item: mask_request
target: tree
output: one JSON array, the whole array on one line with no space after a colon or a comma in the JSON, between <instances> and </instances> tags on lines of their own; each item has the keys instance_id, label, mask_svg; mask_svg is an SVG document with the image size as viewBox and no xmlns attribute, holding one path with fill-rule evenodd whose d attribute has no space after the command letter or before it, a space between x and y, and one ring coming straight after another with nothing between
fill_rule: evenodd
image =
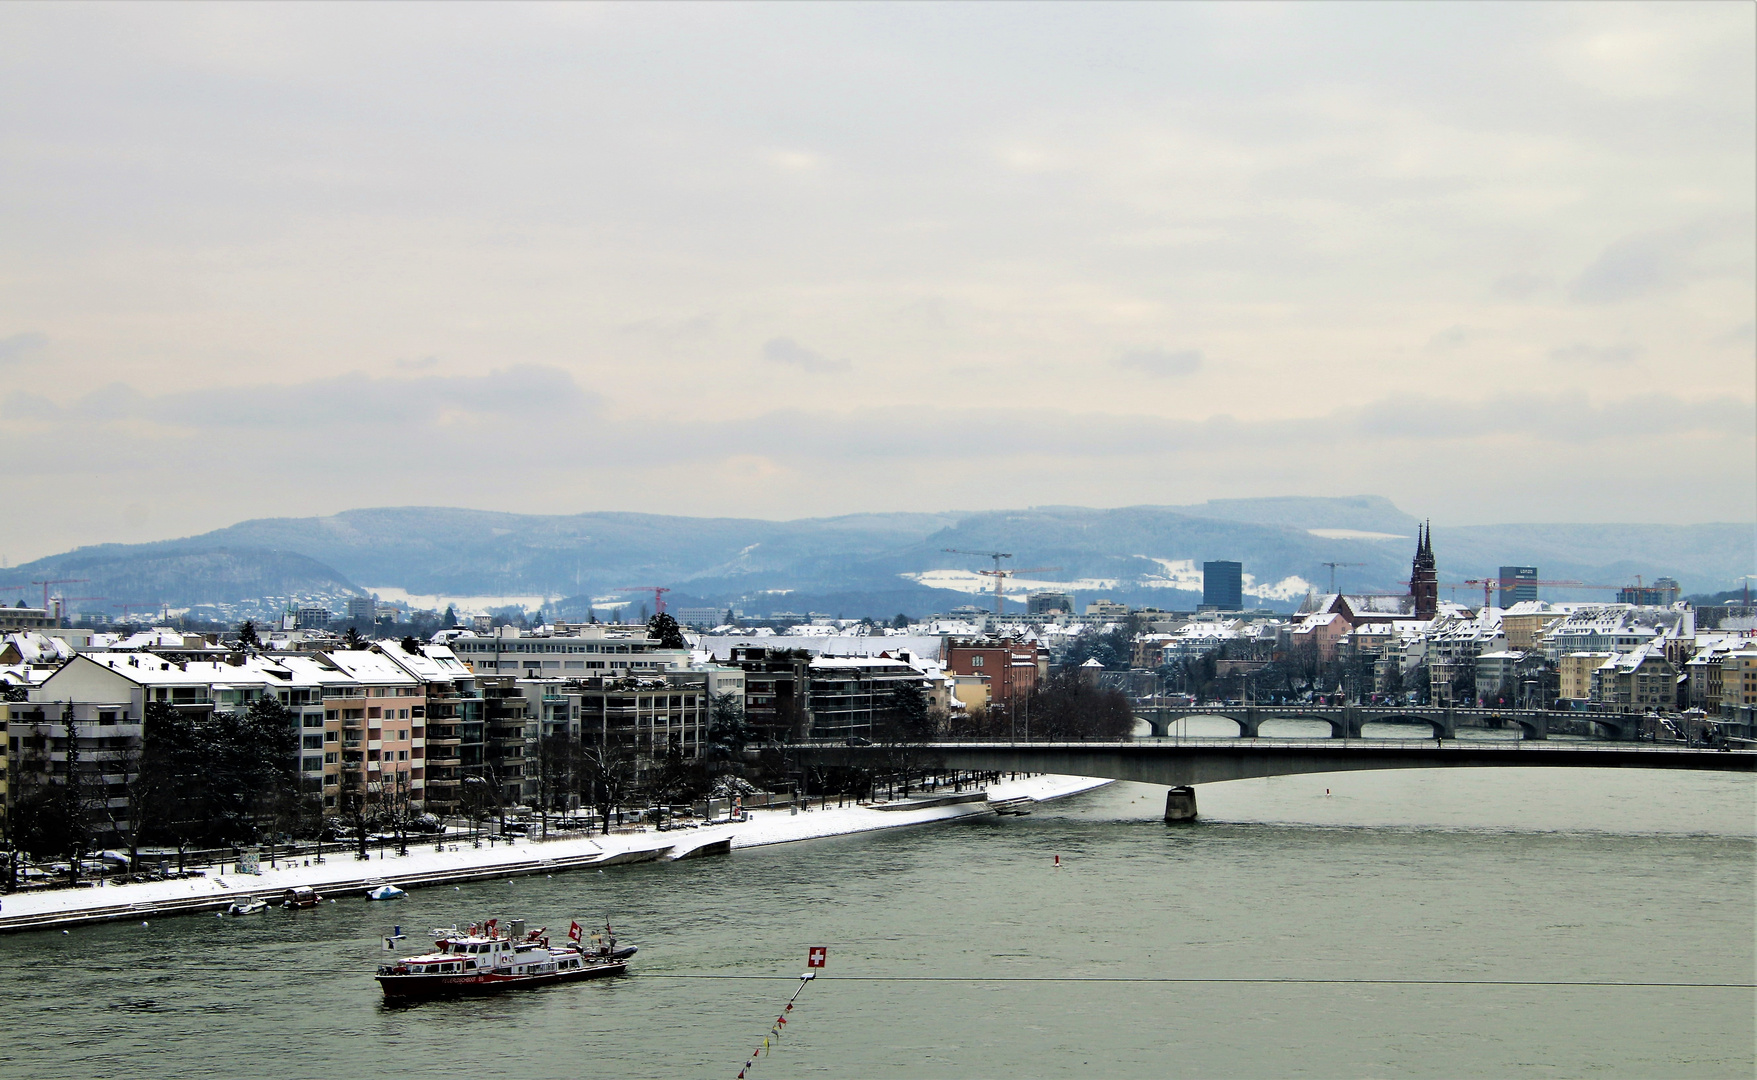
<instances>
[{"instance_id":1,"label":"tree","mask_svg":"<svg viewBox=\"0 0 1757 1080\"><path fill-rule=\"evenodd\" d=\"M404 636L399 643L403 651L407 654L413 656L417 656L421 655L421 647L419 642L412 636Z\"/></svg>"},{"instance_id":2,"label":"tree","mask_svg":"<svg viewBox=\"0 0 1757 1080\"><path fill-rule=\"evenodd\" d=\"M344 636L344 648L351 650L360 650L365 648L366 644L365 640L355 626L351 625L346 628Z\"/></svg>"},{"instance_id":3,"label":"tree","mask_svg":"<svg viewBox=\"0 0 1757 1080\"><path fill-rule=\"evenodd\" d=\"M906 629L910 624L909 617L903 613L898 613L891 622L892 627L898 629Z\"/></svg>"},{"instance_id":4,"label":"tree","mask_svg":"<svg viewBox=\"0 0 1757 1080\"><path fill-rule=\"evenodd\" d=\"M709 720L706 737L705 755L711 764L734 764L742 761L742 753L752 734L747 722L742 696L732 692L715 693L710 702Z\"/></svg>"},{"instance_id":5,"label":"tree","mask_svg":"<svg viewBox=\"0 0 1757 1080\"><path fill-rule=\"evenodd\" d=\"M259 648L261 644L254 621L246 619L238 628L238 640L240 646L250 648Z\"/></svg>"},{"instance_id":6,"label":"tree","mask_svg":"<svg viewBox=\"0 0 1757 1080\"><path fill-rule=\"evenodd\" d=\"M446 629L452 629L457 627L458 621L453 605L448 605L442 617L442 626Z\"/></svg>"},{"instance_id":7,"label":"tree","mask_svg":"<svg viewBox=\"0 0 1757 1080\"><path fill-rule=\"evenodd\" d=\"M1029 710L1032 736L1053 739L1123 739L1133 730L1134 720L1133 710L1126 695L1120 691L1091 685L1081 678L1077 669L1063 668L1035 689L1030 699Z\"/></svg>"},{"instance_id":8,"label":"tree","mask_svg":"<svg viewBox=\"0 0 1757 1080\"><path fill-rule=\"evenodd\" d=\"M583 789L581 793L583 800L599 809L602 833L608 834L611 817L619 806L623 805L634 786L635 766L632 749L613 739L583 739L576 745L577 777Z\"/></svg>"},{"instance_id":9,"label":"tree","mask_svg":"<svg viewBox=\"0 0 1757 1080\"><path fill-rule=\"evenodd\" d=\"M647 622L647 637L656 639L660 648L669 649L684 649L688 647L680 626L670 614L661 612L652 616Z\"/></svg>"}]
</instances>

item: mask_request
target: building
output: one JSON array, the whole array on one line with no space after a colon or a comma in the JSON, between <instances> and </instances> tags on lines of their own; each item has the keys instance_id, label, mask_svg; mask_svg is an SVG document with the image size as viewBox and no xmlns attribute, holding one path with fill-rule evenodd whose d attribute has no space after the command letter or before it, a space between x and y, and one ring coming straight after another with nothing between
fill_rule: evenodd
<instances>
[{"instance_id":1,"label":"building","mask_svg":"<svg viewBox=\"0 0 1757 1080\"><path fill-rule=\"evenodd\" d=\"M707 607L683 607L668 609L680 625L701 629L709 629L726 624L730 621L727 617L730 613L727 608Z\"/></svg>"},{"instance_id":2,"label":"building","mask_svg":"<svg viewBox=\"0 0 1757 1080\"><path fill-rule=\"evenodd\" d=\"M1026 615L1050 615L1058 612L1072 614L1075 610L1073 596L1067 593L1043 591L1028 594Z\"/></svg>"},{"instance_id":3,"label":"building","mask_svg":"<svg viewBox=\"0 0 1757 1080\"><path fill-rule=\"evenodd\" d=\"M320 630L327 629L334 618L333 613L326 605L303 605L298 608L296 619L296 628L306 630L316 629Z\"/></svg>"},{"instance_id":4,"label":"building","mask_svg":"<svg viewBox=\"0 0 1757 1080\"><path fill-rule=\"evenodd\" d=\"M1558 660L1559 698L1569 702L1585 702L1591 699L1594 673L1608 661L1613 654L1602 652L1575 652L1562 655Z\"/></svg>"},{"instance_id":5,"label":"building","mask_svg":"<svg viewBox=\"0 0 1757 1080\"><path fill-rule=\"evenodd\" d=\"M947 638L942 660L947 670L957 675L980 678L987 684L989 707L1014 714L1021 708L1048 672L1048 652L1040 645L1008 638L961 639Z\"/></svg>"},{"instance_id":6,"label":"building","mask_svg":"<svg viewBox=\"0 0 1757 1080\"><path fill-rule=\"evenodd\" d=\"M0 631L40 630L57 626L58 622L47 610L38 608L26 608L21 600L17 607L6 607L0 604Z\"/></svg>"},{"instance_id":7,"label":"building","mask_svg":"<svg viewBox=\"0 0 1757 1080\"><path fill-rule=\"evenodd\" d=\"M348 597L346 604L345 615L347 622L359 625L372 625L377 619L377 602L375 597L369 596Z\"/></svg>"},{"instance_id":8,"label":"building","mask_svg":"<svg viewBox=\"0 0 1757 1080\"><path fill-rule=\"evenodd\" d=\"M636 632L599 624L557 623L532 633L513 626L496 627L489 635L474 631L453 637L449 645L455 656L478 675L517 675L525 677L587 677L627 675L662 677L665 672L689 667L689 649L659 649L657 641Z\"/></svg>"},{"instance_id":9,"label":"building","mask_svg":"<svg viewBox=\"0 0 1757 1080\"><path fill-rule=\"evenodd\" d=\"M1651 585L1644 586L1639 583L1619 590L1617 597L1618 603L1642 606L1667 606L1677 602L1681 593L1681 587L1675 579L1668 577L1660 577L1655 579Z\"/></svg>"},{"instance_id":10,"label":"building","mask_svg":"<svg viewBox=\"0 0 1757 1080\"><path fill-rule=\"evenodd\" d=\"M1130 608L1125 604L1102 598L1091 600L1086 606L1085 613L1086 618L1107 621L1114 621L1128 618L1130 614Z\"/></svg>"},{"instance_id":11,"label":"building","mask_svg":"<svg viewBox=\"0 0 1757 1080\"><path fill-rule=\"evenodd\" d=\"M898 723L911 719L917 707L924 710L927 704L927 676L904 660L884 657L819 657L809 663L808 721L810 737L825 739L883 736Z\"/></svg>"},{"instance_id":12,"label":"building","mask_svg":"<svg viewBox=\"0 0 1757 1080\"><path fill-rule=\"evenodd\" d=\"M1417 620L1431 620L1436 616L1438 609L1437 563L1431 545L1431 522L1418 526L1418 547L1412 563L1412 570L1409 584L1411 605Z\"/></svg>"},{"instance_id":13,"label":"building","mask_svg":"<svg viewBox=\"0 0 1757 1080\"><path fill-rule=\"evenodd\" d=\"M1499 585L1497 605L1505 610L1517 603L1538 600L1538 568L1528 566L1501 566L1498 573Z\"/></svg>"},{"instance_id":14,"label":"building","mask_svg":"<svg viewBox=\"0 0 1757 1080\"><path fill-rule=\"evenodd\" d=\"M1721 666L1721 712L1733 713L1742 708L1749 709L1757 705L1757 644L1726 655Z\"/></svg>"},{"instance_id":15,"label":"building","mask_svg":"<svg viewBox=\"0 0 1757 1080\"><path fill-rule=\"evenodd\" d=\"M1677 704L1678 671L1657 644L1650 644L1631 652L1612 655L1593 674L1591 702L1596 705L1634 711L1673 711Z\"/></svg>"},{"instance_id":16,"label":"building","mask_svg":"<svg viewBox=\"0 0 1757 1080\"><path fill-rule=\"evenodd\" d=\"M1203 597L1202 606L1213 610L1236 611L1243 609L1242 576L1242 564L1234 561L1208 561L1203 563Z\"/></svg>"},{"instance_id":17,"label":"building","mask_svg":"<svg viewBox=\"0 0 1757 1080\"><path fill-rule=\"evenodd\" d=\"M1503 609L1501 624L1510 648L1521 651L1529 651L1535 648L1547 628L1565 617L1570 609L1565 606L1553 605L1543 601L1524 601Z\"/></svg>"},{"instance_id":18,"label":"building","mask_svg":"<svg viewBox=\"0 0 1757 1080\"><path fill-rule=\"evenodd\" d=\"M806 701L809 691L809 669L811 654L803 649L746 644L733 646L729 651L727 664L743 671L745 684L744 706L746 723L764 740L787 741L802 738L809 728Z\"/></svg>"},{"instance_id":19,"label":"building","mask_svg":"<svg viewBox=\"0 0 1757 1080\"><path fill-rule=\"evenodd\" d=\"M388 804L400 810L418 811L423 808L425 779L424 761L426 688L421 681L386 655L380 646L361 650L337 650L324 654L327 660L351 679L346 698L335 701L342 723L343 800L352 792L362 797L367 804ZM330 699L325 699L326 715L332 708Z\"/></svg>"}]
</instances>

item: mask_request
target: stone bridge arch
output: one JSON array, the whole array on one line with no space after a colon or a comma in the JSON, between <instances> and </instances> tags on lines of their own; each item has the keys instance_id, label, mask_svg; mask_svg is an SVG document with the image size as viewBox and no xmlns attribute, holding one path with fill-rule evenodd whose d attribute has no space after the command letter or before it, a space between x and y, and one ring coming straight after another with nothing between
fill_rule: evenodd
<instances>
[{"instance_id":1,"label":"stone bridge arch","mask_svg":"<svg viewBox=\"0 0 1757 1080\"><path fill-rule=\"evenodd\" d=\"M1402 709L1404 710L1378 711L1363 714L1362 723L1406 722L1426 725L1437 739L1451 739L1456 737L1456 725L1443 714L1437 714L1431 711Z\"/></svg>"}]
</instances>

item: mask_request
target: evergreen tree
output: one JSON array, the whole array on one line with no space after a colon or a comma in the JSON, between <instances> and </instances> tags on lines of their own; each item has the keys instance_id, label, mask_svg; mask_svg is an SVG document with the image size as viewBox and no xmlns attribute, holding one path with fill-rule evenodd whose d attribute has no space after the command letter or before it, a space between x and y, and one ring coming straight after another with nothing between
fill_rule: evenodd
<instances>
[{"instance_id":1,"label":"evergreen tree","mask_svg":"<svg viewBox=\"0 0 1757 1080\"><path fill-rule=\"evenodd\" d=\"M247 619L238 627L239 645L243 647L257 648L261 646L256 626L253 621Z\"/></svg>"},{"instance_id":2,"label":"evergreen tree","mask_svg":"<svg viewBox=\"0 0 1757 1080\"><path fill-rule=\"evenodd\" d=\"M443 615L442 622L443 628L448 629L455 629L458 625L458 620L453 606L448 605Z\"/></svg>"},{"instance_id":3,"label":"evergreen tree","mask_svg":"<svg viewBox=\"0 0 1757 1080\"><path fill-rule=\"evenodd\" d=\"M360 650L365 648L366 642L356 627L350 625L346 630L344 636L344 647L349 650Z\"/></svg>"},{"instance_id":4,"label":"evergreen tree","mask_svg":"<svg viewBox=\"0 0 1757 1080\"><path fill-rule=\"evenodd\" d=\"M647 621L647 636L657 640L660 648L673 649L683 649L688 647L680 626L669 613L660 612Z\"/></svg>"}]
</instances>

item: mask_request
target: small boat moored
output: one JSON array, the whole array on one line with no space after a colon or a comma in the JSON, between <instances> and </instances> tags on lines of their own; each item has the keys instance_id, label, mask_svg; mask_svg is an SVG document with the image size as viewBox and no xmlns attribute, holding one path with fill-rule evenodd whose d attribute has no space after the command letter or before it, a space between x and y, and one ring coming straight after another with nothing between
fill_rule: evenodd
<instances>
[{"instance_id":1,"label":"small boat moored","mask_svg":"<svg viewBox=\"0 0 1757 1080\"><path fill-rule=\"evenodd\" d=\"M322 896L313 889L307 886L296 886L286 890L282 897L281 906L288 909L299 909L315 907L321 902Z\"/></svg>"},{"instance_id":2,"label":"small boat moored","mask_svg":"<svg viewBox=\"0 0 1757 1080\"><path fill-rule=\"evenodd\" d=\"M266 909L269 905L267 901L256 897L242 897L231 902L222 914L230 916L239 916L257 913Z\"/></svg>"},{"instance_id":3,"label":"small boat moored","mask_svg":"<svg viewBox=\"0 0 1757 1080\"><path fill-rule=\"evenodd\" d=\"M523 920L514 920L502 930L497 919L491 919L482 927L472 926L462 933L455 928L436 930L436 951L380 965L376 975L387 1000L414 1000L576 981L626 973L628 960L638 949L634 946L618 947L608 924L603 935L594 934L587 940L578 922L572 922L566 944L552 948L542 928L527 931Z\"/></svg>"},{"instance_id":4,"label":"small boat moored","mask_svg":"<svg viewBox=\"0 0 1757 1080\"><path fill-rule=\"evenodd\" d=\"M366 899L370 901L383 901L399 899L406 897L406 891L393 885L387 883L372 889L366 893Z\"/></svg>"}]
</instances>

